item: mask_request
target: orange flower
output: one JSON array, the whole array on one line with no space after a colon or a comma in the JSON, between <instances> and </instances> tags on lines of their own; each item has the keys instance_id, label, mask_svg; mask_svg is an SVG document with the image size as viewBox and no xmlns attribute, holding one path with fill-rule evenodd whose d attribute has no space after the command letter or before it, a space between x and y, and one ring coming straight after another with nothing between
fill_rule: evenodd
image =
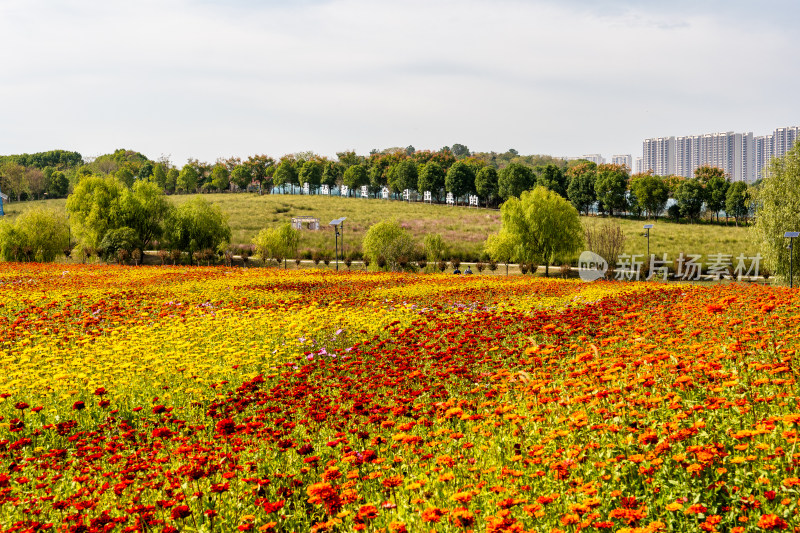
<instances>
[{"instance_id":1,"label":"orange flower","mask_svg":"<svg viewBox=\"0 0 800 533\"><path fill-rule=\"evenodd\" d=\"M430 507L423 511L421 517L424 522L430 522L434 523L438 522L445 513L444 511L438 508L434 507Z\"/></svg>"},{"instance_id":2,"label":"orange flower","mask_svg":"<svg viewBox=\"0 0 800 533\"><path fill-rule=\"evenodd\" d=\"M400 486L403 482L403 476L392 476L384 479L381 483L384 487L388 488L392 488Z\"/></svg>"},{"instance_id":3,"label":"orange flower","mask_svg":"<svg viewBox=\"0 0 800 533\"><path fill-rule=\"evenodd\" d=\"M757 525L758 528L769 530L783 530L788 528L788 523L786 522L780 517L774 514L767 514L761 516Z\"/></svg>"}]
</instances>

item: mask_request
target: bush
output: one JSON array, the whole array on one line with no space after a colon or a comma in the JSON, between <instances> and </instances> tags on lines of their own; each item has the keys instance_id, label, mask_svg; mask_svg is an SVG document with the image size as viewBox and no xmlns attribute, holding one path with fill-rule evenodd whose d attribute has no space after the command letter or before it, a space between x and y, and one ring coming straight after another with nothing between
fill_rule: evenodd
<instances>
[{"instance_id":1,"label":"bush","mask_svg":"<svg viewBox=\"0 0 800 533\"><path fill-rule=\"evenodd\" d=\"M0 253L5 261L26 261L51 262L61 255L69 240L69 227L65 216L53 210L34 208L26 211L19 215L13 223L5 219L0 222Z\"/></svg>"},{"instance_id":2,"label":"bush","mask_svg":"<svg viewBox=\"0 0 800 533\"><path fill-rule=\"evenodd\" d=\"M482 273L486 266L483 262L480 261L476 263L476 268L480 274L481 273Z\"/></svg>"},{"instance_id":3,"label":"bush","mask_svg":"<svg viewBox=\"0 0 800 533\"><path fill-rule=\"evenodd\" d=\"M387 266L393 270L399 268L398 257L413 257L415 253L413 239L410 233L404 229L395 221L384 221L373 225L367 231L362 242L362 249L364 256L374 260L380 267ZM383 257L384 265L380 265L379 257Z\"/></svg>"},{"instance_id":4,"label":"bush","mask_svg":"<svg viewBox=\"0 0 800 533\"><path fill-rule=\"evenodd\" d=\"M489 270L493 272L496 271L497 267L497 262L493 260L490 260L488 264L488 266Z\"/></svg>"},{"instance_id":5,"label":"bush","mask_svg":"<svg viewBox=\"0 0 800 533\"><path fill-rule=\"evenodd\" d=\"M437 262L437 267L440 272L444 272L444 271L447 267L447 262L443 261L445 260L441 260Z\"/></svg>"},{"instance_id":6,"label":"bush","mask_svg":"<svg viewBox=\"0 0 800 533\"><path fill-rule=\"evenodd\" d=\"M524 263L520 263L519 266L520 271L523 275L527 274L528 270L528 265Z\"/></svg>"},{"instance_id":7,"label":"bush","mask_svg":"<svg viewBox=\"0 0 800 533\"><path fill-rule=\"evenodd\" d=\"M451 266L455 269L459 268L461 263L461 260L455 257L453 257L450 262Z\"/></svg>"},{"instance_id":8,"label":"bush","mask_svg":"<svg viewBox=\"0 0 800 533\"><path fill-rule=\"evenodd\" d=\"M672 204L667 210L667 216L671 219L676 223L680 221L680 206L677 204Z\"/></svg>"},{"instance_id":9,"label":"bush","mask_svg":"<svg viewBox=\"0 0 800 533\"><path fill-rule=\"evenodd\" d=\"M561 265L560 270L561 277L565 279L569 277L572 271L572 267L569 263L565 263Z\"/></svg>"},{"instance_id":10,"label":"bush","mask_svg":"<svg viewBox=\"0 0 800 533\"><path fill-rule=\"evenodd\" d=\"M427 262L425 259L419 259L417 262L417 264L420 269L424 269L426 268L428 263Z\"/></svg>"}]
</instances>

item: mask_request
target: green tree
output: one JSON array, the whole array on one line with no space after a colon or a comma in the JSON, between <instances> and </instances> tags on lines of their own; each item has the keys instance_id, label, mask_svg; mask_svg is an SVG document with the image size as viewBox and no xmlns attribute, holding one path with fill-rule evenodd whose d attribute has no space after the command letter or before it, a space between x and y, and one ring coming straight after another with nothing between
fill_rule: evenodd
<instances>
[{"instance_id":1,"label":"green tree","mask_svg":"<svg viewBox=\"0 0 800 533\"><path fill-rule=\"evenodd\" d=\"M518 241L510 232L501 230L498 234L490 234L484 246L484 250L492 260L504 263L506 267L506 276L508 272L509 263L514 260L517 250Z\"/></svg>"},{"instance_id":2,"label":"green tree","mask_svg":"<svg viewBox=\"0 0 800 533\"><path fill-rule=\"evenodd\" d=\"M567 189L567 197L574 207L580 211L588 215L590 209L597 199L595 190L596 172L596 164L589 162L583 162L568 169L567 174L569 178L569 183Z\"/></svg>"},{"instance_id":3,"label":"green tree","mask_svg":"<svg viewBox=\"0 0 800 533\"><path fill-rule=\"evenodd\" d=\"M69 226L66 218L63 213L55 210L37 207L23 212L12 222L7 216L0 221L0 254L5 261L25 261L52 262L59 256L63 254L69 243Z\"/></svg>"},{"instance_id":4,"label":"green tree","mask_svg":"<svg viewBox=\"0 0 800 533\"><path fill-rule=\"evenodd\" d=\"M354 191L360 187L369 184L369 179L365 167L360 164L356 164L347 168L344 173L343 184L349 187L350 191Z\"/></svg>"},{"instance_id":5,"label":"green tree","mask_svg":"<svg viewBox=\"0 0 800 533\"><path fill-rule=\"evenodd\" d=\"M167 172L167 176L165 184L165 189L167 193L175 193L179 176L179 171L175 168L170 168Z\"/></svg>"},{"instance_id":6,"label":"green tree","mask_svg":"<svg viewBox=\"0 0 800 533\"><path fill-rule=\"evenodd\" d=\"M737 227L741 219L746 219L750 211L750 193L747 184L743 182L734 182L728 188L726 196L725 211L728 216L733 216Z\"/></svg>"},{"instance_id":7,"label":"green tree","mask_svg":"<svg viewBox=\"0 0 800 533\"><path fill-rule=\"evenodd\" d=\"M69 181L66 175L63 171L56 170L51 174L47 194L52 198L59 198L67 196L69 185Z\"/></svg>"},{"instance_id":8,"label":"green tree","mask_svg":"<svg viewBox=\"0 0 800 533\"><path fill-rule=\"evenodd\" d=\"M0 190L4 191L9 197L19 201L24 193L28 193L28 184L25 167L14 162L7 162L0 169Z\"/></svg>"},{"instance_id":9,"label":"green tree","mask_svg":"<svg viewBox=\"0 0 800 533\"><path fill-rule=\"evenodd\" d=\"M296 254L297 247L299 243L299 232L293 228L290 223L286 223L280 226L261 230L252 241L256 249L257 254L261 258L265 265L270 258L274 259L279 263L283 260L285 269L287 258Z\"/></svg>"},{"instance_id":10,"label":"green tree","mask_svg":"<svg viewBox=\"0 0 800 533\"><path fill-rule=\"evenodd\" d=\"M417 165L411 159L405 159L395 165L392 172L392 179L390 183L391 188L396 192L401 192L407 189L410 190L416 190L418 183L418 178Z\"/></svg>"},{"instance_id":11,"label":"green tree","mask_svg":"<svg viewBox=\"0 0 800 533\"><path fill-rule=\"evenodd\" d=\"M155 165L153 169L153 173L149 181L154 183L163 190L166 190L167 178L167 172L164 166L160 163Z\"/></svg>"},{"instance_id":12,"label":"green tree","mask_svg":"<svg viewBox=\"0 0 800 533\"><path fill-rule=\"evenodd\" d=\"M641 174L631 177L630 188L640 207L647 212L648 217L654 217L657 219L660 213L664 210L669 199L669 190L667 185L661 177L648 174Z\"/></svg>"},{"instance_id":13,"label":"green tree","mask_svg":"<svg viewBox=\"0 0 800 533\"><path fill-rule=\"evenodd\" d=\"M447 253L448 247L444 240L440 234L427 234L424 238L423 245L427 261L432 264L444 259L447 257Z\"/></svg>"},{"instance_id":14,"label":"green tree","mask_svg":"<svg viewBox=\"0 0 800 533\"><path fill-rule=\"evenodd\" d=\"M706 194L706 206L709 211L716 214L717 220L719 222L719 211L723 210L725 207L727 196L727 192L730 184L727 179L723 176L714 176L707 180L705 184Z\"/></svg>"},{"instance_id":15,"label":"green tree","mask_svg":"<svg viewBox=\"0 0 800 533\"><path fill-rule=\"evenodd\" d=\"M230 182L230 174L225 165L218 163L213 168L211 172L211 184L213 188L219 191L223 191L229 188Z\"/></svg>"},{"instance_id":16,"label":"green tree","mask_svg":"<svg viewBox=\"0 0 800 533\"><path fill-rule=\"evenodd\" d=\"M120 226L130 228L135 234L135 247L143 251L156 239L161 238L165 224L172 214L174 207L157 184L147 181L137 180L134 184L132 189L124 190L120 199Z\"/></svg>"},{"instance_id":17,"label":"green tree","mask_svg":"<svg viewBox=\"0 0 800 533\"><path fill-rule=\"evenodd\" d=\"M177 177L176 190L187 193L193 193L197 190L199 183L199 176L198 172L194 166L187 163L182 169Z\"/></svg>"},{"instance_id":18,"label":"green tree","mask_svg":"<svg viewBox=\"0 0 800 533\"><path fill-rule=\"evenodd\" d=\"M689 219L690 222L698 219L701 213L706 197L705 189L699 179L693 178L682 181L679 185L675 193L675 198L676 202L679 207L681 215Z\"/></svg>"},{"instance_id":19,"label":"green tree","mask_svg":"<svg viewBox=\"0 0 800 533\"><path fill-rule=\"evenodd\" d=\"M273 182L275 186L281 186L285 189L286 185L290 185L293 186L299 183L298 181L296 165L293 159L285 158L278 164L273 177Z\"/></svg>"},{"instance_id":20,"label":"green tree","mask_svg":"<svg viewBox=\"0 0 800 533\"><path fill-rule=\"evenodd\" d=\"M300 169L298 177L301 185L309 184L308 185L311 192L320 186L322 177L322 166L318 161L311 160L304 162Z\"/></svg>"},{"instance_id":21,"label":"green tree","mask_svg":"<svg viewBox=\"0 0 800 533\"><path fill-rule=\"evenodd\" d=\"M757 208L753 233L766 264L779 278L788 281L790 260L788 246L788 239L784 238L784 233L788 231L800 231L800 143L796 143L782 158L773 158L755 195ZM797 278L800 270L800 246L795 239L793 247L793 265L794 277Z\"/></svg>"},{"instance_id":22,"label":"green tree","mask_svg":"<svg viewBox=\"0 0 800 533\"><path fill-rule=\"evenodd\" d=\"M123 194L124 186L113 176L88 176L81 179L71 195L67 198L66 207L70 221L80 244L94 248L100 248L100 244L106 232L122 226L122 208L120 204Z\"/></svg>"},{"instance_id":23,"label":"green tree","mask_svg":"<svg viewBox=\"0 0 800 533\"><path fill-rule=\"evenodd\" d=\"M106 232L101 242L99 248L100 256L107 262L118 257L118 253L121 249L131 254L134 249L141 249L141 242L138 238L135 230L129 227L123 226L123 227L112 229Z\"/></svg>"},{"instance_id":24,"label":"green tree","mask_svg":"<svg viewBox=\"0 0 800 533\"><path fill-rule=\"evenodd\" d=\"M475 187L477 195L482 199L483 199L487 207L498 197L498 172L494 167L486 166L478 171L475 178Z\"/></svg>"},{"instance_id":25,"label":"green tree","mask_svg":"<svg viewBox=\"0 0 800 533\"><path fill-rule=\"evenodd\" d=\"M231 230L226 217L219 206L213 205L203 198L198 196L193 198L179 206L166 221L165 228L165 236L169 244L175 249L187 253L191 264L195 252L205 250L218 250L231 240Z\"/></svg>"},{"instance_id":26,"label":"green tree","mask_svg":"<svg viewBox=\"0 0 800 533\"><path fill-rule=\"evenodd\" d=\"M540 186L531 191L524 191L520 198L511 198L504 203L501 209L502 223L500 234L504 233L516 242L515 260L519 262L543 262L546 267L546 275L549 276L549 265L557 260L565 260L578 251L583 243L583 232L578 211L566 200L556 193Z\"/></svg>"},{"instance_id":27,"label":"green tree","mask_svg":"<svg viewBox=\"0 0 800 533\"><path fill-rule=\"evenodd\" d=\"M457 143L452 145L452 147L450 150L455 157L459 159L463 158L468 157L471 153L467 146Z\"/></svg>"},{"instance_id":28,"label":"green tree","mask_svg":"<svg viewBox=\"0 0 800 533\"><path fill-rule=\"evenodd\" d=\"M419 173L417 185L417 192L422 193L429 190L438 200L442 189L445 185L445 173L440 164L435 161L430 161L424 164L424 165Z\"/></svg>"},{"instance_id":29,"label":"green tree","mask_svg":"<svg viewBox=\"0 0 800 533\"><path fill-rule=\"evenodd\" d=\"M396 270L400 267L399 259L411 260L415 254L415 247L413 239L410 233L401 227L396 220L379 222L371 226L367 231L362 241L362 251L365 257L369 258L372 263L377 265L379 256L383 258L390 269Z\"/></svg>"},{"instance_id":30,"label":"green tree","mask_svg":"<svg viewBox=\"0 0 800 533\"><path fill-rule=\"evenodd\" d=\"M456 161L447 172L445 179L445 187L446 191L452 193L456 201L460 198L475 191L475 174L473 168L463 161Z\"/></svg>"},{"instance_id":31,"label":"green tree","mask_svg":"<svg viewBox=\"0 0 800 533\"><path fill-rule=\"evenodd\" d=\"M536 175L536 185L544 186L567 199L567 177L563 170L558 165L550 164L537 166L534 170Z\"/></svg>"},{"instance_id":32,"label":"green tree","mask_svg":"<svg viewBox=\"0 0 800 533\"><path fill-rule=\"evenodd\" d=\"M708 184L710 180L717 178L726 179L726 177L723 169L721 168L709 166L702 166L695 169L693 174L693 178L698 180L704 185Z\"/></svg>"},{"instance_id":33,"label":"green tree","mask_svg":"<svg viewBox=\"0 0 800 533\"><path fill-rule=\"evenodd\" d=\"M627 197L626 197L628 177L628 171L625 165L603 164L597 167L596 171L595 188L596 199L601 202L603 209L608 211L613 216L615 210L620 211L624 211L627 207Z\"/></svg>"},{"instance_id":34,"label":"green tree","mask_svg":"<svg viewBox=\"0 0 800 533\"><path fill-rule=\"evenodd\" d=\"M242 164L249 172L252 180L259 182L261 186L271 190L275 168L275 161L272 157L261 154L251 156Z\"/></svg>"},{"instance_id":35,"label":"green tree","mask_svg":"<svg viewBox=\"0 0 800 533\"><path fill-rule=\"evenodd\" d=\"M243 164L235 167L231 173L230 178L239 190L246 190L249 184L253 181L252 168Z\"/></svg>"},{"instance_id":36,"label":"green tree","mask_svg":"<svg viewBox=\"0 0 800 533\"><path fill-rule=\"evenodd\" d=\"M118 169L115 174L116 178L124 185L128 188L132 187L134 182L135 176L131 169L126 166Z\"/></svg>"},{"instance_id":37,"label":"green tree","mask_svg":"<svg viewBox=\"0 0 800 533\"><path fill-rule=\"evenodd\" d=\"M499 172L498 183L498 188L499 196L504 200L514 197L520 197L523 191L531 189L535 183L535 175L530 167L517 163L511 163Z\"/></svg>"},{"instance_id":38,"label":"green tree","mask_svg":"<svg viewBox=\"0 0 800 533\"><path fill-rule=\"evenodd\" d=\"M334 187L342 180L345 168L344 165L338 162L330 161L325 162L322 174L322 184L330 187Z\"/></svg>"}]
</instances>

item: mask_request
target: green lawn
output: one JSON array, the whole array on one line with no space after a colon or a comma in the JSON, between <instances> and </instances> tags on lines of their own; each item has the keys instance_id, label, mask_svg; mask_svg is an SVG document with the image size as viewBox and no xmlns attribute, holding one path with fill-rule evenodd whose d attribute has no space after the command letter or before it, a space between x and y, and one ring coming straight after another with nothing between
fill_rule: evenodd
<instances>
[{"instance_id":1,"label":"green lawn","mask_svg":"<svg viewBox=\"0 0 800 533\"><path fill-rule=\"evenodd\" d=\"M311 216L319 218L321 226L319 231L302 230L300 250L334 251L334 233L327 223L336 218L345 216L344 233L346 253L360 251L360 241L369 226L381 220L394 218L410 231L420 244L427 233L440 233L449 245L451 254L466 258L477 258L488 235L500 229L500 211L480 208L455 207L372 199L292 195L208 194L203 196L220 207L228 214L233 234L233 243L248 244L260 229L288 222L294 216ZM626 240L625 253L646 254L647 243L642 225L653 222L654 228L650 230L650 253L666 253L671 261L681 252L707 255L717 253L755 255L756 247L750 240L750 233L747 228L710 224L678 224L665 219L655 221L619 218ZM11 217L34 205L44 205L64 210L65 199L33 202L5 203L5 212ZM190 199L191 195L176 195L169 198L178 205ZM585 225L599 221L598 217L581 217Z\"/></svg>"}]
</instances>

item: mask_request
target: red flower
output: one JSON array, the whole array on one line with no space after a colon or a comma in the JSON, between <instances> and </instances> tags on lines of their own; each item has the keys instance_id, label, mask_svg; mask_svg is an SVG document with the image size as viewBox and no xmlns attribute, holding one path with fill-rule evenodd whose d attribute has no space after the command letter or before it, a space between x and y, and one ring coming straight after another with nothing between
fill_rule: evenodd
<instances>
[{"instance_id":1,"label":"red flower","mask_svg":"<svg viewBox=\"0 0 800 533\"><path fill-rule=\"evenodd\" d=\"M234 433L236 429L236 425L234 421L230 418L226 418L217 422L216 426L216 431L221 434L225 435L229 435Z\"/></svg>"},{"instance_id":2,"label":"red flower","mask_svg":"<svg viewBox=\"0 0 800 533\"><path fill-rule=\"evenodd\" d=\"M171 511L171 516L173 520L181 520L186 518L192 514L191 509L186 505L175 506Z\"/></svg>"},{"instance_id":3,"label":"red flower","mask_svg":"<svg viewBox=\"0 0 800 533\"><path fill-rule=\"evenodd\" d=\"M85 409L85 403L82 401L77 401L73 404L72 409L75 410L81 410Z\"/></svg>"},{"instance_id":4,"label":"red flower","mask_svg":"<svg viewBox=\"0 0 800 533\"><path fill-rule=\"evenodd\" d=\"M20 410L24 410L28 408L29 406L30 405L24 402L19 402L15 404L15 408Z\"/></svg>"}]
</instances>

